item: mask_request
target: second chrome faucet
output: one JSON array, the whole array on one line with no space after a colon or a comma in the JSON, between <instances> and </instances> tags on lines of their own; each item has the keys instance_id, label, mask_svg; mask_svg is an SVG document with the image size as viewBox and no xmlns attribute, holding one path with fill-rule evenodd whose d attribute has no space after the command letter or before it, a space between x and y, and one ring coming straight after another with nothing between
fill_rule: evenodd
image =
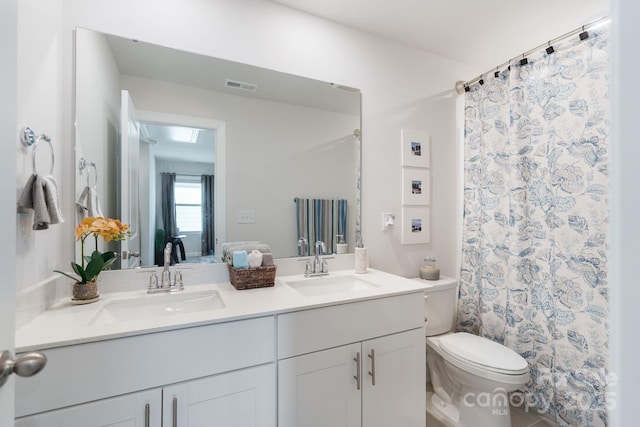
<instances>
[{"instance_id":1,"label":"second chrome faucet","mask_svg":"<svg viewBox=\"0 0 640 427\"><path fill-rule=\"evenodd\" d=\"M161 280L159 281L156 273L154 272L150 275L149 282L148 293L173 292L183 290L184 288L182 277L182 273L178 270L175 271L173 277L171 273L170 268L172 249L172 242L167 242L163 252L163 259L164 263L163 270L161 274Z\"/></svg>"},{"instance_id":2,"label":"second chrome faucet","mask_svg":"<svg viewBox=\"0 0 640 427\"><path fill-rule=\"evenodd\" d=\"M313 261L307 260L305 267L305 271L304 276L307 277L325 275L329 274L327 260L332 257L320 259L320 256L324 255L325 250L326 252L326 247L324 242L319 240L315 242L315 253Z\"/></svg>"}]
</instances>

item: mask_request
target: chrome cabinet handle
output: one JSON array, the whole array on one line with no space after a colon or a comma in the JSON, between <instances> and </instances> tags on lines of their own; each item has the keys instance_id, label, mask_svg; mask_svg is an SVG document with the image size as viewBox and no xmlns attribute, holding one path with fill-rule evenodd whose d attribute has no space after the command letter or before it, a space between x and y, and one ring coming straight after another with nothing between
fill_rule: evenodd
<instances>
[{"instance_id":1,"label":"chrome cabinet handle","mask_svg":"<svg viewBox=\"0 0 640 427\"><path fill-rule=\"evenodd\" d=\"M45 367L47 360L46 356L44 354L37 352L33 352L27 353L13 360L11 352L7 351L3 351L0 355L0 388L6 381L8 376L14 373L22 377L29 377L34 375L41 371Z\"/></svg>"},{"instance_id":2,"label":"chrome cabinet handle","mask_svg":"<svg viewBox=\"0 0 640 427\"><path fill-rule=\"evenodd\" d=\"M144 426L146 427L150 427L150 405L148 402L145 406L145 415Z\"/></svg>"},{"instance_id":3,"label":"chrome cabinet handle","mask_svg":"<svg viewBox=\"0 0 640 427\"><path fill-rule=\"evenodd\" d=\"M356 362L356 375L353 377L356 381L357 386L357 390L361 390L361 359L360 352L357 352L355 358L352 359Z\"/></svg>"},{"instance_id":4,"label":"chrome cabinet handle","mask_svg":"<svg viewBox=\"0 0 640 427\"><path fill-rule=\"evenodd\" d=\"M429 299L430 295L425 294L424 297L425 302ZM428 323L428 317L425 315L424 319L425 325Z\"/></svg>"},{"instance_id":5,"label":"chrome cabinet handle","mask_svg":"<svg viewBox=\"0 0 640 427\"><path fill-rule=\"evenodd\" d=\"M375 350L373 349L371 349L371 351L369 355L368 356L371 360L371 371L368 372L369 374L372 378L372 385L376 386L375 385L375 374L376 376L375 369Z\"/></svg>"},{"instance_id":6,"label":"chrome cabinet handle","mask_svg":"<svg viewBox=\"0 0 640 427\"><path fill-rule=\"evenodd\" d=\"M172 402L173 414L172 425L173 427L177 427L177 409L178 411L177 404L177 397L174 397Z\"/></svg>"}]
</instances>

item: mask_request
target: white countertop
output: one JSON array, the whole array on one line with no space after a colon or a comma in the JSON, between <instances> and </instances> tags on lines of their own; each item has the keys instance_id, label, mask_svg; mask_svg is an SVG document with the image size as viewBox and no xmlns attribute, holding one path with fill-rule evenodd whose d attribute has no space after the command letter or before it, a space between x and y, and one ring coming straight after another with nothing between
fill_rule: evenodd
<instances>
[{"instance_id":1,"label":"white countertop","mask_svg":"<svg viewBox=\"0 0 640 427\"><path fill-rule=\"evenodd\" d=\"M438 281L409 279L371 269L365 274L355 274L353 270L338 271L316 278L306 278L302 275L276 277L276 281L273 287L237 291L230 283L215 283L186 286L180 294L213 290L218 291L224 303L224 308L166 316L159 316L106 324L90 324L104 306L113 302L133 298L152 298L166 296L166 294L148 295L146 289L124 292L103 293L98 302L85 305L72 305L68 298L58 303L25 325L16 332L16 352L19 353L150 333L271 315L288 312L422 291L440 283L455 282L455 279L443 277ZM352 275L377 286L355 291L318 296L306 297L284 283L300 280L312 280L341 275Z\"/></svg>"}]
</instances>

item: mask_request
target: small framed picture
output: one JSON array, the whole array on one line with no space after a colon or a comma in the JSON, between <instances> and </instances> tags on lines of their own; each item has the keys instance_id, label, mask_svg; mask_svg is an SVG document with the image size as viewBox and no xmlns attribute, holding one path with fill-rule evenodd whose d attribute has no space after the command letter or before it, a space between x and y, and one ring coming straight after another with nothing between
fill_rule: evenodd
<instances>
[{"instance_id":1,"label":"small framed picture","mask_svg":"<svg viewBox=\"0 0 640 427\"><path fill-rule=\"evenodd\" d=\"M430 205L430 169L414 168L405 168L402 169L402 205Z\"/></svg>"},{"instance_id":2,"label":"small framed picture","mask_svg":"<svg viewBox=\"0 0 640 427\"><path fill-rule=\"evenodd\" d=\"M407 129L403 129L401 132L402 146L402 166L429 168L430 166L430 153L429 134L426 132Z\"/></svg>"},{"instance_id":3,"label":"small framed picture","mask_svg":"<svg viewBox=\"0 0 640 427\"><path fill-rule=\"evenodd\" d=\"M402 244L423 244L430 243L430 208L425 206L419 207L405 207L402 208Z\"/></svg>"}]
</instances>

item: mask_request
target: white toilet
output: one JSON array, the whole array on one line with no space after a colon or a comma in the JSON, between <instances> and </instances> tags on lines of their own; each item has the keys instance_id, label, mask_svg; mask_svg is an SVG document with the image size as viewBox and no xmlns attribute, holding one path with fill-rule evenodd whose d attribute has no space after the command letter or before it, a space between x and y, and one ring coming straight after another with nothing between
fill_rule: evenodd
<instances>
[{"instance_id":1,"label":"white toilet","mask_svg":"<svg viewBox=\"0 0 640 427\"><path fill-rule=\"evenodd\" d=\"M429 282L432 286L425 291L425 314L428 369L434 392L427 392L427 412L450 427L511 427L508 393L518 389L529 380L529 371L527 362L516 352L500 344L485 338L463 332L453 333L455 323L457 300L457 284L455 280L443 278L437 281Z\"/></svg>"}]
</instances>

